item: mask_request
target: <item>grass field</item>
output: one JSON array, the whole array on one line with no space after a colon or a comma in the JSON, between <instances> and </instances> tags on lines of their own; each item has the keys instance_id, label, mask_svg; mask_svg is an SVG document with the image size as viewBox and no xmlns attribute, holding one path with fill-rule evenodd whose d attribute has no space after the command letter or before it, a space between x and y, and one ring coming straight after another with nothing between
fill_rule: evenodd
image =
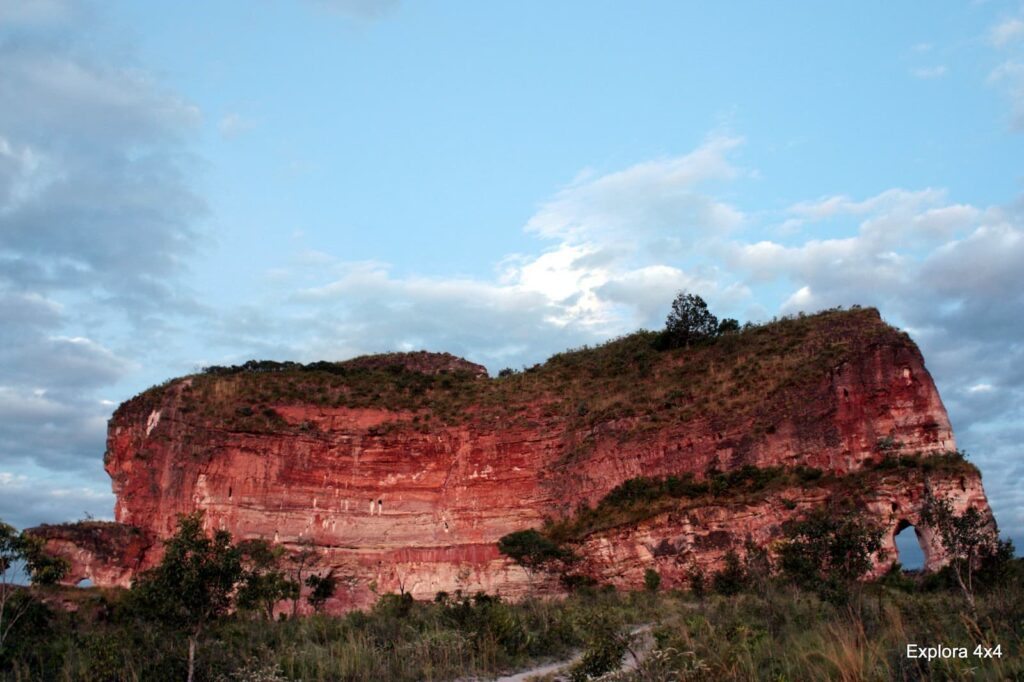
<instances>
[{"instance_id":1,"label":"grass field","mask_svg":"<svg viewBox=\"0 0 1024 682\"><path fill-rule=\"evenodd\" d=\"M528 601L515 605L482 595L472 598L450 597L430 604L388 594L370 611L269 622L237 613L216 625L205 637L196 660L198 680L450 680L475 676L483 679L537 662L568 658L574 651L617 660L629 644L626 634L635 625L649 624L654 646L633 671L607 673L602 679L646 681L665 680L1024 680L1024 587L1019 559L1009 578L978 595L977 615L969 612L960 596L935 578L914 581L898 574L856 590L848 605L837 607L789 585L771 580L732 597L672 592L617 593L609 590L586 590L563 601ZM2 656L3 680L172 680L185 678L185 643L180 634L134 617L117 591L83 590L48 593L75 601L75 613L37 605L19 624ZM907 645L965 647L969 657L927 660L907 657Z\"/></svg>"}]
</instances>

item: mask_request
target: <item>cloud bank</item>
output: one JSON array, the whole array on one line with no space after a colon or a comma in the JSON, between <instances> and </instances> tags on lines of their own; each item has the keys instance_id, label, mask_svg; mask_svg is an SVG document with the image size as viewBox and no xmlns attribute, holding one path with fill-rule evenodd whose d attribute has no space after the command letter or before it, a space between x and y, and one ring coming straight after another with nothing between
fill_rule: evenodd
<instances>
[{"instance_id":1,"label":"cloud bank","mask_svg":"<svg viewBox=\"0 0 1024 682\"><path fill-rule=\"evenodd\" d=\"M177 309L196 311L196 305L180 292L177 278L200 239L196 224L205 207L186 179L193 165L186 143L201 118L197 109L138 70L112 66L76 43L76 32L89 15L81 4L52 1L4 4L0 12L0 159L0 401L0 470L4 471L1 517L21 522L79 517L86 505L109 508L110 496L101 465L105 429L111 406L101 392L137 371L144 353L125 340ZM68 475L77 476L78 485L66 485Z\"/></svg>"}]
</instances>

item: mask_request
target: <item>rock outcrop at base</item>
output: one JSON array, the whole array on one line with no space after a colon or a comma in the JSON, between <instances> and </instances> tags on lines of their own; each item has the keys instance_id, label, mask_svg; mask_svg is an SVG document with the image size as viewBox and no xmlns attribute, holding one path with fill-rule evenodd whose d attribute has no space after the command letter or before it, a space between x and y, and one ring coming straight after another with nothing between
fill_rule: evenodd
<instances>
[{"instance_id":1,"label":"rock outcrop at base","mask_svg":"<svg viewBox=\"0 0 1024 682\"><path fill-rule=\"evenodd\" d=\"M422 599L441 591L484 591L514 598L530 590L560 590L555 578L529 575L497 551L497 540L508 533L571 517L629 479L692 475L698 482L713 472L772 470L772 483L757 490L716 490L714 495L661 500L646 512L591 530L576 541L585 574L619 586L639 587L646 567L659 570L667 586L683 586L693 566L709 572L719 567L726 552L751 541L767 547L780 536L782 523L819 506L851 499L884 529L889 553L875 568L883 572L896 558L892 537L909 524L917 528L929 569L944 563L941 545L919 522L926 491L945 495L959 511L971 505L990 515L978 470L952 455L956 444L945 409L916 346L907 335L886 325L872 308L787 319L725 335L710 345L660 352L653 349L654 333L642 332L595 347L562 353L533 368L489 379L479 366L443 354L389 354L347 363L257 363L184 377L147 391L119 407L110 422L105 464L118 500L110 536L136 531L147 540L122 553L97 551L50 527L51 548L68 557L74 567L70 578L124 586L137 571L156 564L179 515L203 509L207 526L229 529L237 539L264 538L293 549L308 541L318 549L317 570L333 569L342 582L328 609L338 611L369 605L381 593L402 590Z\"/></svg>"}]
</instances>

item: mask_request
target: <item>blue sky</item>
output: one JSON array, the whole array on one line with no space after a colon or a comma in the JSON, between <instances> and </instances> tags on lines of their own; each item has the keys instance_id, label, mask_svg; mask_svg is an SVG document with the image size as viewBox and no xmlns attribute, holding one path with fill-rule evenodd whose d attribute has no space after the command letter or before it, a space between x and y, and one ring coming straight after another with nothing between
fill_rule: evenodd
<instances>
[{"instance_id":1,"label":"blue sky","mask_svg":"<svg viewBox=\"0 0 1024 682\"><path fill-rule=\"evenodd\" d=\"M878 305L887 320L908 329L923 348L963 446L981 468L1002 529L1024 545L1024 468L1021 463L1024 302L1024 6L1020 2L910 3L805 3L417 2L394 0L272 0L196 3L47 0L0 1L0 486L0 517L19 525L111 514L112 499L101 463L106 418L117 404L149 385L202 366L257 357L308 360L420 347L459 353L496 369L541 361L554 351L661 324L675 290L700 292L719 314L748 320L842 304Z\"/></svg>"}]
</instances>

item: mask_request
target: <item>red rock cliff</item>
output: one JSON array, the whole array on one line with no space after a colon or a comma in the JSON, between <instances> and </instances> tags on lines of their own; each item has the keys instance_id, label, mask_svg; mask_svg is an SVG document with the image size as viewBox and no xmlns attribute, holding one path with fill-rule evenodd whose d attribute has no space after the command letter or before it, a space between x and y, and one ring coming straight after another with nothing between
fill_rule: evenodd
<instances>
[{"instance_id":1,"label":"red rock cliff","mask_svg":"<svg viewBox=\"0 0 1024 682\"><path fill-rule=\"evenodd\" d=\"M262 537L291 547L310 539L320 548L319 568L344 577L332 609L366 606L379 593L403 589L422 599L441 591L496 592L515 598L529 588L531 578L497 551L500 536L573 514L582 504L594 504L626 479L736 470L741 467L813 467L824 472L819 480L774 486L763 492L671 503L640 519L590 533L580 541L586 573L618 585L639 586L646 567L656 567L670 584L680 584L693 564L713 571L728 548L777 539L782 522L837 497L856 498L886 530L887 543L906 525L917 525L926 488L948 493L956 506L989 510L978 473L971 465L951 465L941 455L956 448L948 417L918 349L906 335L884 324L875 310L851 310L780 321L724 337L709 347L656 352L649 333L639 333L596 348L565 352L529 370L490 380L481 367L446 355L400 354L308 366L251 363L246 369L222 368L169 382L123 404L110 421L105 467L114 482L117 521L157 540L173 532L177 515L203 509L207 525L229 529L238 539ZM159 561L160 542L151 542L126 561L106 555L119 569L101 568L103 558L62 537L60 550L76 564L72 577L89 576L96 584L124 584L136 570ZM942 564L941 546L925 531L919 535L930 567ZM909 454L944 465L879 467L887 458ZM556 589L552 580L532 588Z\"/></svg>"}]
</instances>

